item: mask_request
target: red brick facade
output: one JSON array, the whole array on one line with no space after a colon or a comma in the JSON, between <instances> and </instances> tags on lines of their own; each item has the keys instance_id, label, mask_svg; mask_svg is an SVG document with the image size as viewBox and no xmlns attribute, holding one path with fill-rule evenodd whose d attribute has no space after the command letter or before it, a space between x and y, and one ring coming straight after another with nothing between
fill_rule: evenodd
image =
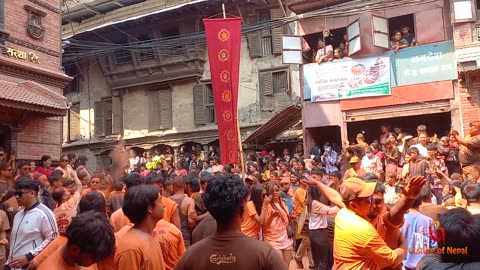
<instances>
[{"instance_id":1,"label":"red brick facade","mask_svg":"<svg viewBox=\"0 0 480 270\"><path fill-rule=\"evenodd\" d=\"M44 94L48 97L48 91L63 94L63 89L70 80L61 69L61 17L60 0L22 0L10 1L6 0L4 4L4 26L2 40L6 48L0 56L0 80L20 84L30 80L39 84L45 88ZM60 158L62 138L62 116L66 111L66 102L62 113L52 113L51 107L39 105L32 109L32 104L18 102L6 100L0 102L0 114L10 115L4 119L0 118L0 130L11 133L0 142L0 147L7 148L7 152L15 152L16 159L39 160L42 155L49 155L56 160ZM8 49L13 49L24 53L28 56L23 59L8 53ZM37 33L40 26L44 29L43 36ZM38 57L38 62L34 60L34 56Z\"/></svg>"},{"instance_id":2,"label":"red brick facade","mask_svg":"<svg viewBox=\"0 0 480 270\"><path fill-rule=\"evenodd\" d=\"M465 87L463 79L459 82L459 94L461 109L461 117L463 124L463 130L465 135L469 128L468 125L473 121L480 120L480 105L479 107L480 99L480 72L470 72L466 75L472 82L468 83L468 87Z\"/></svg>"},{"instance_id":3,"label":"red brick facade","mask_svg":"<svg viewBox=\"0 0 480 270\"><path fill-rule=\"evenodd\" d=\"M463 124L463 129L464 135L469 130L469 123L475 120L480 120L480 70L471 70L471 67L476 65L474 61L476 60L472 59L468 72L463 70L459 72L459 77L458 88L461 113L461 120ZM475 23L456 23L454 26L454 42L460 58L462 58L462 49L469 48L480 47L480 43L476 40ZM465 63L458 63L461 65ZM478 58L480 58L479 54Z\"/></svg>"}]
</instances>

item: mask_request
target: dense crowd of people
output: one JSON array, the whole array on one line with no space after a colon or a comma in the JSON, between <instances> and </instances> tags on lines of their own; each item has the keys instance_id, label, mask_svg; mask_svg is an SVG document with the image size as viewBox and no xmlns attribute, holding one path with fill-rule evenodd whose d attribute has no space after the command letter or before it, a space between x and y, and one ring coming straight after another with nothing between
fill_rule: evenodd
<instances>
[{"instance_id":1,"label":"dense crowd of people","mask_svg":"<svg viewBox=\"0 0 480 270\"><path fill-rule=\"evenodd\" d=\"M176 155L168 148L162 153L157 149L145 154L126 149L121 142L112 153L112 166L100 172L89 170L86 157L73 154L62 155L58 167L52 167L52 157L42 156L39 162L17 161L0 148L0 259L7 269L244 269L288 269L292 265L304 270L303 257L308 257L308 269L480 269L480 258L477 254L480 244L480 121L470 123L468 134L462 139L454 129L445 137L428 134L427 127L421 124L414 136L384 125L379 138L369 144L362 133L357 135L355 145L345 140L343 147L327 142L322 147L314 146L307 154L300 143L291 155L287 148L279 155L265 150L248 154L243 176L241 165L221 164L220 157L214 147L202 154L194 147L187 151L183 149Z\"/></svg>"}]
</instances>

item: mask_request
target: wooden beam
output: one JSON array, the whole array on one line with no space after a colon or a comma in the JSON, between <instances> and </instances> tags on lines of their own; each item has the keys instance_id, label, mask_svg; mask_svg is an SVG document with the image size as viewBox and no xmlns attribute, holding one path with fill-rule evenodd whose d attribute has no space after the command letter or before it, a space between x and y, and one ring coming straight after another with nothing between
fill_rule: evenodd
<instances>
[{"instance_id":1,"label":"wooden beam","mask_svg":"<svg viewBox=\"0 0 480 270\"><path fill-rule=\"evenodd\" d=\"M101 14L100 12L93 7L87 4L84 4L84 7L88 10L98 15Z\"/></svg>"},{"instance_id":2,"label":"wooden beam","mask_svg":"<svg viewBox=\"0 0 480 270\"><path fill-rule=\"evenodd\" d=\"M113 0L112 3L113 3L120 7L124 7L126 5L116 0Z\"/></svg>"}]
</instances>

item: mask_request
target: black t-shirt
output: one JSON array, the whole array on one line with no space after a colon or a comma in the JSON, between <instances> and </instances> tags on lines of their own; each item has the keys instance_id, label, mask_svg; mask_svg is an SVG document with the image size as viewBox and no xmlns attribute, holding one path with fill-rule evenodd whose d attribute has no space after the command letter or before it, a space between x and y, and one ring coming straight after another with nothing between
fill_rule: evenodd
<instances>
[{"instance_id":1,"label":"black t-shirt","mask_svg":"<svg viewBox=\"0 0 480 270\"><path fill-rule=\"evenodd\" d=\"M181 258L175 266L175 270L218 270L222 269L235 270L288 270L287 266L284 262L279 253L269 244L244 235L239 231L234 233L217 233L191 246Z\"/></svg>"}]
</instances>

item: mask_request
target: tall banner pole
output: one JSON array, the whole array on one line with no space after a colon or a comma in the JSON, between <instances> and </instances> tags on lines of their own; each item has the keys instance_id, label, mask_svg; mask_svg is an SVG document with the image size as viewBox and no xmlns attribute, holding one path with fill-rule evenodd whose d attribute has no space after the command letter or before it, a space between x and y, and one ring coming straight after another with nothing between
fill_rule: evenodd
<instances>
[{"instance_id":1,"label":"tall banner pole","mask_svg":"<svg viewBox=\"0 0 480 270\"><path fill-rule=\"evenodd\" d=\"M241 135L240 122L239 118L238 109L237 110L237 126L238 140L239 154L241 166L242 174L242 179L245 183L246 177L246 168L244 160L243 146L242 141ZM225 4L222 4L222 7L223 19L227 19L226 18ZM238 108L238 103L237 106Z\"/></svg>"}]
</instances>

